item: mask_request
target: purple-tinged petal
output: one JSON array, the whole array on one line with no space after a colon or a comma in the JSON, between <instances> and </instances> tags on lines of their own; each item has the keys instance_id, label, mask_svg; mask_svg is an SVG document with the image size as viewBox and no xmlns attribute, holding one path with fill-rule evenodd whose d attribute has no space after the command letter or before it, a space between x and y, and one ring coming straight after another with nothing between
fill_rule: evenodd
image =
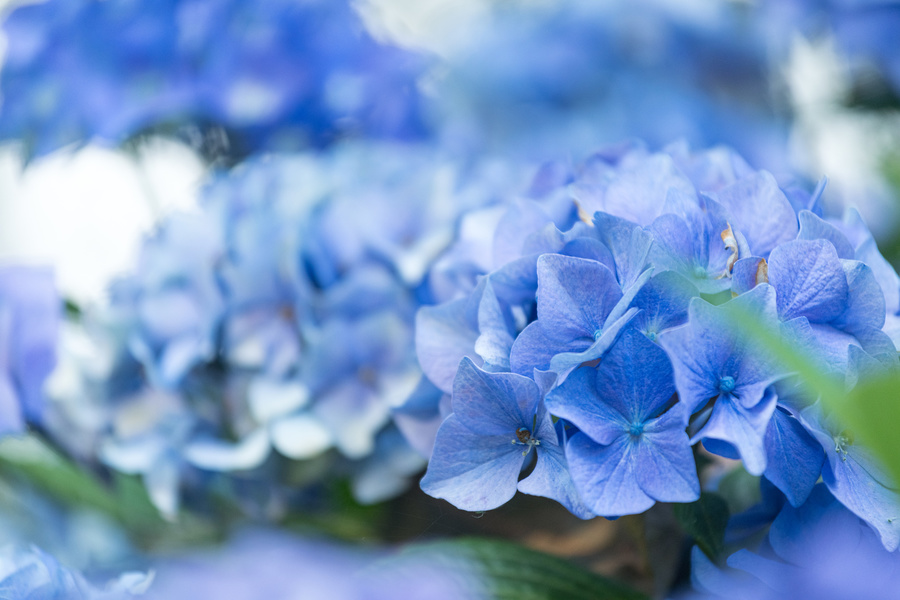
<instances>
[{"instance_id":1,"label":"purple-tinged petal","mask_svg":"<svg viewBox=\"0 0 900 600\"><path fill-rule=\"evenodd\" d=\"M577 433L567 442L566 451L571 476L585 504L590 510L599 515L610 517L642 513L656 502L644 492L638 484L635 471L640 467L635 461L635 445L625 436L619 437L607 446L598 445L582 433Z\"/></svg>"},{"instance_id":2,"label":"purple-tinged petal","mask_svg":"<svg viewBox=\"0 0 900 600\"><path fill-rule=\"evenodd\" d=\"M768 281L775 289L779 316L786 320L801 316L807 317L811 323L827 323L841 315L846 309L849 296L849 289L840 260L833 245L823 240L796 240L782 244L773 250L768 261Z\"/></svg>"},{"instance_id":3,"label":"purple-tinged petal","mask_svg":"<svg viewBox=\"0 0 900 600\"><path fill-rule=\"evenodd\" d=\"M485 435L506 435L508 440L514 439L518 428L525 427L531 430L541 402L540 390L532 379L513 373L487 373L477 367L468 359L462 359L453 388L452 403L453 413L462 425L477 433Z\"/></svg>"},{"instance_id":4,"label":"purple-tinged petal","mask_svg":"<svg viewBox=\"0 0 900 600\"><path fill-rule=\"evenodd\" d=\"M798 237L799 240L826 240L834 246L838 256L842 259L853 259L855 255L855 250L845 235L838 229L834 226L808 210L801 210L798 214L798 218L800 226Z\"/></svg>"},{"instance_id":5,"label":"purple-tinged petal","mask_svg":"<svg viewBox=\"0 0 900 600\"><path fill-rule=\"evenodd\" d=\"M712 197L727 209L734 219L732 226L743 233L754 255L765 257L776 247L795 238L799 229L797 217L790 203L771 174L764 171L758 171L716 192Z\"/></svg>"},{"instance_id":6,"label":"purple-tinged petal","mask_svg":"<svg viewBox=\"0 0 900 600\"><path fill-rule=\"evenodd\" d=\"M525 459L519 447L510 443L515 432L505 435L483 435L472 431L460 422L455 414L449 416L440 427L432 456L420 485L424 492L436 498L442 498L461 509L471 511L491 510L509 501L516 493L518 476Z\"/></svg>"},{"instance_id":7,"label":"purple-tinged petal","mask_svg":"<svg viewBox=\"0 0 900 600\"><path fill-rule=\"evenodd\" d=\"M593 338L595 332L602 327L608 316L621 298L622 293L613 274L602 264L584 259L548 254L538 258L538 289L537 293L538 319L543 321L546 327L552 328L562 337L573 339L584 337Z\"/></svg>"},{"instance_id":8,"label":"purple-tinged petal","mask_svg":"<svg viewBox=\"0 0 900 600\"><path fill-rule=\"evenodd\" d=\"M700 494L700 487L690 441L684 430L686 418L682 405L677 404L659 418L647 422L640 440L636 445L635 461L639 464L636 473L639 485L646 494L658 501L667 502L691 502L697 500Z\"/></svg>"},{"instance_id":9,"label":"purple-tinged petal","mask_svg":"<svg viewBox=\"0 0 900 600\"><path fill-rule=\"evenodd\" d=\"M584 504L577 490L569 472L566 458L562 448L555 444L547 443L542 442L537 448L537 459L535 467L531 474L518 483L518 490L526 494L550 498L555 500L564 506L573 514L582 519L588 519L596 516Z\"/></svg>"},{"instance_id":10,"label":"purple-tinged petal","mask_svg":"<svg viewBox=\"0 0 900 600\"><path fill-rule=\"evenodd\" d=\"M706 437L731 443L737 450L747 471L754 475L761 475L765 470L767 462L764 440L768 424L776 405L776 396L771 392L751 408L745 408L732 394L722 394L716 400L709 419L706 423L691 439L691 444Z\"/></svg>"},{"instance_id":11,"label":"purple-tinged petal","mask_svg":"<svg viewBox=\"0 0 900 600\"><path fill-rule=\"evenodd\" d=\"M765 438L767 465L763 475L783 492L792 506L798 507L805 502L820 475L825 456L817 441L809 434L798 420L780 409L776 409L766 431Z\"/></svg>"}]
</instances>

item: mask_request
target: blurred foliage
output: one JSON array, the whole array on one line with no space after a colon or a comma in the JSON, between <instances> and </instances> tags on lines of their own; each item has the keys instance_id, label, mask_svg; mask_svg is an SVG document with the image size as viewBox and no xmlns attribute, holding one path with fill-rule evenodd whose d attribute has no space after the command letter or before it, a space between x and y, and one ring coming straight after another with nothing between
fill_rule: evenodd
<instances>
[{"instance_id":1,"label":"blurred foliage","mask_svg":"<svg viewBox=\"0 0 900 600\"><path fill-rule=\"evenodd\" d=\"M844 382L822 371L813 360L787 343L779 334L759 325L749 313L742 323L745 330L760 341L773 355L776 360L798 376L812 398L819 398L826 408L834 412L853 434L855 439L871 450L877 458L888 471L895 483L900 482L900 438L895 430L900 420L900 372L893 368L888 374L860 380L852 390L846 390Z\"/></svg>"},{"instance_id":2,"label":"blurred foliage","mask_svg":"<svg viewBox=\"0 0 900 600\"><path fill-rule=\"evenodd\" d=\"M702 492L699 500L691 503L674 504L673 509L676 518L686 532L692 536L695 542L711 560L717 561L724 554L724 537L730 514L726 501L717 494L709 492Z\"/></svg>"},{"instance_id":3,"label":"blurred foliage","mask_svg":"<svg viewBox=\"0 0 900 600\"><path fill-rule=\"evenodd\" d=\"M65 458L33 434L25 437L7 437L0 441L0 479L11 481L25 481L61 504L68 507L92 509L112 517L126 529L138 545L146 549L164 550L217 540L221 534L214 525L188 513L182 513L174 523L165 521L150 501L141 480L135 476L113 473L111 481L106 482Z\"/></svg>"}]
</instances>

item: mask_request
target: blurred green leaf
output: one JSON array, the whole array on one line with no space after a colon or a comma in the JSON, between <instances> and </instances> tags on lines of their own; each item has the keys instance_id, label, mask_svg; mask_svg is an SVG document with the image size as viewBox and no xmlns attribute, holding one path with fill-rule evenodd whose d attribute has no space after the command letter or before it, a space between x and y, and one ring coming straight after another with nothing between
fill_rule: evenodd
<instances>
[{"instance_id":1,"label":"blurred green leaf","mask_svg":"<svg viewBox=\"0 0 900 600\"><path fill-rule=\"evenodd\" d=\"M696 543L711 560L716 561L724 552L724 535L730 514L725 499L714 493L702 492L699 500L692 503L680 504L673 504L673 510L676 518L686 532L690 534Z\"/></svg>"},{"instance_id":2,"label":"blurred green leaf","mask_svg":"<svg viewBox=\"0 0 900 600\"><path fill-rule=\"evenodd\" d=\"M895 483L900 483L900 437L897 433L900 422L900 375L890 375L866 381L862 381L848 393L847 399L831 401L831 408L836 411L857 439L874 453L888 470Z\"/></svg>"},{"instance_id":3,"label":"blurred green leaf","mask_svg":"<svg viewBox=\"0 0 900 600\"><path fill-rule=\"evenodd\" d=\"M647 600L646 596L624 585L587 571L566 560L519 546L510 542L473 538L462 538L408 546L399 555L376 562L366 574L374 579L420 573L425 569L433 568L442 575L449 576L467 597L476 597L491 600Z\"/></svg>"},{"instance_id":4,"label":"blurred green leaf","mask_svg":"<svg viewBox=\"0 0 900 600\"><path fill-rule=\"evenodd\" d=\"M778 333L759 325L750 314L740 324L744 330L761 343L782 364L789 370L795 372L812 397L818 397L828 409L833 411L838 417L854 434L855 439L871 450L888 471L896 484L900 484L900 436L896 435L900 423L900 374L895 373L868 380L862 380L850 391L845 390L844 382L826 373L809 357L789 344Z\"/></svg>"},{"instance_id":5,"label":"blurred green leaf","mask_svg":"<svg viewBox=\"0 0 900 600\"><path fill-rule=\"evenodd\" d=\"M63 505L91 509L107 514L122 524L142 547L173 548L213 539L217 528L189 514L181 514L176 524L165 521L150 501L140 477L114 473L111 483L103 482L90 472L67 459L35 435L21 436L8 436L0 440L0 477L22 479Z\"/></svg>"}]
</instances>

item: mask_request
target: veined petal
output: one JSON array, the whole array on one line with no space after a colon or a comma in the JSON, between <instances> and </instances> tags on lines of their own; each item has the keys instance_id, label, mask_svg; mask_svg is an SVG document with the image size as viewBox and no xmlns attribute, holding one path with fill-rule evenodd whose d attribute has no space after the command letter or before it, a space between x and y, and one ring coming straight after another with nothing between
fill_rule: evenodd
<instances>
[{"instance_id":1,"label":"veined petal","mask_svg":"<svg viewBox=\"0 0 900 600\"><path fill-rule=\"evenodd\" d=\"M493 509L509 501L515 494L519 472L525 459L519 446L512 444L513 432L508 435L484 435L473 432L460 422L455 415L450 415L440 427L431 460L421 483L422 490L433 497L445 499L462 510L480 511Z\"/></svg>"}]
</instances>

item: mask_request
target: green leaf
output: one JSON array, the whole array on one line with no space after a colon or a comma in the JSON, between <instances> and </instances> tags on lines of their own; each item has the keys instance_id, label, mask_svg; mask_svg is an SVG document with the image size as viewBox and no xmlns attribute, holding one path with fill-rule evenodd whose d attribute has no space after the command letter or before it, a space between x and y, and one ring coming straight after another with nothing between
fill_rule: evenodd
<instances>
[{"instance_id":1,"label":"green leaf","mask_svg":"<svg viewBox=\"0 0 900 600\"><path fill-rule=\"evenodd\" d=\"M696 543L711 560L716 561L724 552L724 535L730 514L726 501L717 494L704 492L696 502L685 504L673 504L673 510L676 518L681 525L693 538Z\"/></svg>"},{"instance_id":2,"label":"green leaf","mask_svg":"<svg viewBox=\"0 0 900 600\"><path fill-rule=\"evenodd\" d=\"M900 423L900 376L896 375L887 376L861 382L849 393L847 398L832 402L831 407L853 433L855 439L871 450L874 454L887 469L895 485L900 483L900 437L896 434Z\"/></svg>"},{"instance_id":3,"label":"green leaf","mask_svg":"<svg viewBox=\"0 0 900 600\"><path fill-rule=\"evenodd\" d=\"M754 316L748 313L737 323L789 370L796 373L812 398L818 397L827 408L833 411L852 433L855 439L871 450L890 474L896 487L900 485L900 438L895 434L900 424L900 374L895 373L868 380L861 380L851 391L846 391L844 382L826 373L809 357L789 344L779 334L761 325ZM897 360L895 355L891 360Z\"/></svg>"},{"instance_id":4,"label":"green leaf","mask_svg":"<svg viewBox=\"0 0 900 600\"><path fill-rule=\"evenodd\" d=\"M560 558L525 548L509 542L475 538L462 538L408 546L398 555L376 562L363 575L375 581L412 575L433 569L437 576L448 577L463 597L475 597L487 600L647 600L647 596L622 584L599 576Z\"/></svg>"}]
</instances>

